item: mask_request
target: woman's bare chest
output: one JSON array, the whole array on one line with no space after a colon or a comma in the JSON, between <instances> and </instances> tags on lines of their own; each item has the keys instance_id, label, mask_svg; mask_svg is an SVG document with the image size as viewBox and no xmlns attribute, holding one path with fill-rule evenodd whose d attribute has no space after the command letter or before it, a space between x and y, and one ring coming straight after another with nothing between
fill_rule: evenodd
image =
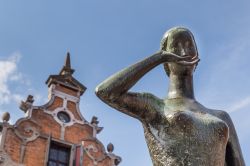
<instances>
[{"instance_id":1,"label":"woman's bare chest","mask_svg":"<svg viewBox=\"0 0 250 166\"><path fill-rule=\"evenodd\" d=\"M195 142L199 141L203 142L211 142L211 145L215 141L223 142L227 142L229 132L227 124L222 120L215 116L201 109L193 109L183 108L178 109L167 109L160 113L157 118L157 124L154 120L150 125L152 130L157 137L161 140L165 142L171 140L175 140L191 142Z\"/></svg>"}]
</instances>

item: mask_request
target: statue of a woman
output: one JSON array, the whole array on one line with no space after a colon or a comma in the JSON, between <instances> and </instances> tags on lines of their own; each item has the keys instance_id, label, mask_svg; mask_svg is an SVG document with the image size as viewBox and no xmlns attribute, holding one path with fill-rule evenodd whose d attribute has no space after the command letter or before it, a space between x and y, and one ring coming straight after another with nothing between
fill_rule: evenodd
<instances>
[{"instance_id":1,"label":"statue of a woman","mask_svg":"<svg viewBox=\"0 0 250 166\"><path fill-rule=\"evenodd\" d=\"M166 32L161 42L161 50L149 57L131 66L124 69L105 80L96 89L96 93L99 98L112 107L128 115L140 120L143 125L146 140L154 166L245 166L235 129L231 119L228 114L224 111L208 109L195 100L193 89L193 73L199 61L195 40L191 32L185 28L178 27L173 28ZM139 93L131 92L128 90L148 72L162 63L170 80L168 94L165 99L161 99L149 93Z\"/></svg>"}]
</instances>

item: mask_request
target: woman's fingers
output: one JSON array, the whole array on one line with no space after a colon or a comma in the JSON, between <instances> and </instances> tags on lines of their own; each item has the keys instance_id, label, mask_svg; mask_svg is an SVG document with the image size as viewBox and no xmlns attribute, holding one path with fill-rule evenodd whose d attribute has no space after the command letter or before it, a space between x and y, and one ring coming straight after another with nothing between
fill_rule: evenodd
<instances>
[{"instance_id":1,"label":"woman's fingers","mask_svg":"<svg viewBox=\"0 0 250 166\"><path fill-rule=\"evenodd\" d=\"M164 55L165 56L166 56L168 62L175 62L179 64L186 65L193 65L199 62L201 60L198 57L198 55L192 56L194 57L190 56L186 55L187 56L180 56L173 53L168 52L164 51L163 51L160 53Z\"/></svg>"},{"instance_id":2,"label":"woman's fingers","mask_svg":"<svg viewBox=\"0 0 250 166\"><path fill-rule=\"evenodd\" d=\"M174 62L187 60L191 60L192 57L190 56L180 56L173 53L163 51L162 54L168 58L166 59L170 62Z\"/></svg>"},{"instance_id":3,"label":"woman's fingers","mask_svg":"<svg viewBox=\"0 0 250 166\"><path fill-rule=\"evenodd\" d=\"M179 56L180 60L182 61L186 60L190 60L193 59L192 56Z\"/></svg>"},{"instance_id":4,"label":"woman's fingers","mask_svg":"<svg viewBox=\"0 0 250 166\"><path fill-rule=\"evenodd\" d=\"M193 59L191 60L198 59L198 54L197 54L191 58Z\"/></svg>"},{"instance_id":5,"label":"woman's fingers","mask_svg":"<svg viewBox=\"0 0 250 166\"><path fill-rule=\"evenodd\" d=\"M184 65L193 65L199 62L201 60L199 59L195 59L195 60L188 62L190 61L180 61L176 62L176 63Z\"/></svg>"}]
</instances>

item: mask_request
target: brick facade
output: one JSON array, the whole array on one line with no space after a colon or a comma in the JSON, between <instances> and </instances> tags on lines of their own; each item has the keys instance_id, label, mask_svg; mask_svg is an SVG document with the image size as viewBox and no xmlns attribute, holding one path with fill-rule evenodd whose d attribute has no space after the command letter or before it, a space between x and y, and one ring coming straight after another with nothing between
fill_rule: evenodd
<instances>
[{"instance_id":1,"label":"brick facade","mask_svg":"<svg viewBox=\"0 0 250 166\"><path fill-rule=\"evenodd\" d=\"M26 113L25 117L18 120L14 125L10 125L5 115L1 124L0 133L0 165L7 166L36 166L59 165L60 161L53 158L53 154L59 154L57 157L64 159L61 154L60 149L66 149L65 152L68 156L64 164L72 166L114 166L120 164L121 158L112 153L113 151L113 144L108 144L107 153L103 145L95 136L103 129L99 127L97 118L93 117L91 122L86 121L80 112L79 107L80 96L83 94L86 89L81 83L74 79L72 75L74 71L70 65L70 58L68 53L65 64L59 75L51 75L46 82L49 88L49 99L48 103L42 106L33 106L33 100L32 96L29 96L26 101L21 103L20 108ZM52 147L59 148L56 152L52 151Z\"/></svg>"}]
</instances>

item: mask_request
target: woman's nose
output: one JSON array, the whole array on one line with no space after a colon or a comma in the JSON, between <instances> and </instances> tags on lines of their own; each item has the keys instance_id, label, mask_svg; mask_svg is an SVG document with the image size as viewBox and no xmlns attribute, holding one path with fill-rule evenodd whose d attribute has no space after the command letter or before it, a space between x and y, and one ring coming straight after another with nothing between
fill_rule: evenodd
<instances>
[{"instance_id":1,"label":"woman's nose","mask_svg":"<svg viewBox=\"0 0 250 166\"><path fill-rule=\"evenodd\" d=\"M187 54L187 52L185 48L181 47L180 52L181 57L182 56L186 56Z\"/></svg>"},{"instance_id":2,"label":"woman's nose","mask_svg":"<svg viewBox=\"0 0 250 166\"><path fill-rule=\"evenodd\" d=\"M185 56L186 54L186 52L184 48L182 48L181 51L181 56Z\"/></svg>"},{"instance_id":3,"label":"woman's nose","mask_svg":"<svg viewBox=\"0 0 250 166\"><path fill-rule=\"evenodd\" d=\"M180 52L179 51L180 55L181 56L185 56L186 55L186 51L182 44L183 43L178 43L179 50Z\"/></svg>"}]
</instances>

